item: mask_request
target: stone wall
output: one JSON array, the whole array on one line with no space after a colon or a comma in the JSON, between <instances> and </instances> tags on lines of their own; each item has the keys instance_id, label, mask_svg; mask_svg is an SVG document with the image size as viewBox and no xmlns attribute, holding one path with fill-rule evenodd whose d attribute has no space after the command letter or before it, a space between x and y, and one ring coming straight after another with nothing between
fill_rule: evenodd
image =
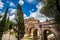
<instances>
[{"instance_id":1,"label":"stone wall","mask_svg":"<svg viewBox=\"0 0 60 40\"><path fill-rule=\"evenodd\" d=\"M39 23L39 20L32 18L28 18L30 19L27 19L24 21L25 25L25 33L30 33L28 32L34 28L34 24Z\"/></svg>"}]
</instances>

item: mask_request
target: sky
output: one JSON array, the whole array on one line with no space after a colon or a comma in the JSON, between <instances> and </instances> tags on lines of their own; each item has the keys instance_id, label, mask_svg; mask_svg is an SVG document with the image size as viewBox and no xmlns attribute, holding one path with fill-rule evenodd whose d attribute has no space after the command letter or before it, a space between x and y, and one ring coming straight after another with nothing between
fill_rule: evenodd
<instances>
[{"instance_id":1,"label":"sky","mask_svg":"<svg viewBox=\"0 0 60 40\"><path fill-rule=\"evenodd\" d=\"M3 15L6 10L7 6L9 8L8 13L8 15L11 21L13 20L14 22L14 18L16 14L16 9L18 4L20 4L22 9L23 15L24 13L24 19L28 19L29 18L34 17L34 18L39 20L42 21L46 20L46 18L42 13L41 15L40 11L43 6L44 5L40 2L38 1L40 0L6 0L8 1L4 0L0 0L0 15Z\"/></svg>"},{"instance_id":2,"label":"sky","mask_svg":"<svg viewBox=\"0 0 60 40\"><path fill-rule=\"evenodd\" d=\"M1 9L0 12L2 9L3 13L5 11L7 6L8 6L10 10L9 11L13 8L14 9L16 9L19 1L19 4L20 2L22 9L24 14L25 13L28 17L30 15L30 11L35 12L37 10L36 5L38 4L39 0L22 0L24 1L20 0L22 1L18 0L9 0L7 1L3 0L1 1L5 3L1 3L3 8ZM3 6L4 6L5 7L3 7ZM9 14L10 14L10 13L9 12Z\"/></svg>"}]
</instances>

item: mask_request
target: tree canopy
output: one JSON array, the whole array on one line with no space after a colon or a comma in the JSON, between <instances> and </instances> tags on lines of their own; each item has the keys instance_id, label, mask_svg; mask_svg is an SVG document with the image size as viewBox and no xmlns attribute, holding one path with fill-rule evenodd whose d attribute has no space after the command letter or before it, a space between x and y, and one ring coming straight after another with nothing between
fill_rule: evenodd
<instances>
[{"instance_id":1,"label":"tree canopy","mask_svg":"<svg viewBox=\"0 0 60 40\"><path fill-rule=\"evenodd\" d=\"M57 25L56 27L59 31L60 30L60 26L59 28L60 22L60 4L59 6L60 2L59 0L46 0L44 7L41 9L41 13L48 17L56 19L54 20Z\"/></svg>"},{"instance_id":2,"label":"tree canopy","mask_svg":"<svg viewBox=\"0 0 60 40\"><path fill-rule=\"evenodd\" d=\"M42 13L48 17L52 17L50 18L55 17L56 12L57 14L56 7L56 1L54 0L47 0L45 3L44 7L41 9L41 13Z\"/></svg>"}]
</instances>

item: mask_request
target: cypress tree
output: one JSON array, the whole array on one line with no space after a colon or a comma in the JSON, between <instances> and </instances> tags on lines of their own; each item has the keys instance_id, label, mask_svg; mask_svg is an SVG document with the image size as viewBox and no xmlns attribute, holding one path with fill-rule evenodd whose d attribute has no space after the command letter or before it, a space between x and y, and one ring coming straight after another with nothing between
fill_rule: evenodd
<instances>
[{"instance_id":1,"label":"cypress tree","mask_svg":"<svg viewBox=\"0 0 60 40\"><path fill-rule=\"evenodd\" d=\"M2 37L4 30L6 21L8 9L7 7L7 10L6 10L4 15L0 23L0 40L2 39Z\"/></svg>"},{"instance_id":2,"label":"cypress tree","mask_svg":"<svg viewBox=\"0 0 60 40\"><path fill-rule=\"evenodd\" d=\"M6 32L9 28L10 24L9 17L8 18L6 21L5 28L4 27L4 32Z\"/></svg>"},{"instance_id":3,"label":"cypress tree","mask_svg":"<svg viewBox=\"0 0 60 40\"><path fill-rule=\"evenodd\" d=\"M17 13L18 19L18 23L17 21L18 25L18 40L22 40L20 39L23 38L24 34L25 31L23 30L25 29L24 24L24 20L23 16L22 9L20 5L21 4L18 4Z\"/></svg>"}]
</instances>

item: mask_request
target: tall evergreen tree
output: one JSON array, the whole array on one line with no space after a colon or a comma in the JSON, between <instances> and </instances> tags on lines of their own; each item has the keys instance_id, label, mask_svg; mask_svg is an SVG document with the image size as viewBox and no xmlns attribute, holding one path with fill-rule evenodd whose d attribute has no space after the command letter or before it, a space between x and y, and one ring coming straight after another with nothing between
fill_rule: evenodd
<instances>
[{"instance_id":1,"label":"tall evergreen tree","mask_svg":"<svg viewBox=\"0 0 60 40\"><path fill-rule=\"evenodd\" d=\"M0 23L0 40L1 40L4 30L6 21L8 9L7 7L7 10L6 10L4 15Z\"/></svg>"},{"instance_id":2,"label":"tall evergreen tree","mask_svg":"<svg viewBox=\"0 0 60 40\"><path fill-rule=\"evenodd\" d=\"M20 39L23 38L24 34L25 31L23 30L25 29L24 24L24 20L23 16L22 9L19 3L18 6L17 10L18 22L18 40L22 40Z\"/></svg>"},{"instance_id":3,"label":"tall evergreen tree","mask_svg":"<svg viewBox=\"0 0 60 40\"><path fill-rule=\"evenodd\" d=\"M4 27L4 32L8 30L10 25L9 16L8 19L6 20L5 29Z\"/></svg>"}]
</instances>

